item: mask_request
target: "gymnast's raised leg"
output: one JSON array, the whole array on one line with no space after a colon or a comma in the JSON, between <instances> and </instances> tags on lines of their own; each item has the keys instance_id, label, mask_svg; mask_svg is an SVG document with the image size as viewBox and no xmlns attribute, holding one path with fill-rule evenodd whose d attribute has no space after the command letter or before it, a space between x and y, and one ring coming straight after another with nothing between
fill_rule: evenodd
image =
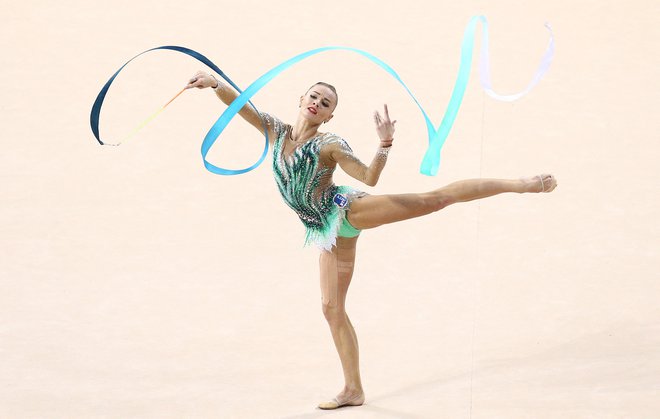
<instances>
[{"instance_id":1,"label":"gymnast's raised leg","mask_svg":"<svg viewBox=\"0 0 660 419\"><path fill-rule=\"evenodd\" d=\"M358 230L373 228L386 224L426 215L444 208L454 203L471 201L509 192L522 193L552 192L558 184L552 175L545 174L532 177L514 180L500 179L474 179L458 181L441 188L425 193L392 194L386 195L369 195L354 201L348 214L348 221Z\"/></svg>"}]
</instances>

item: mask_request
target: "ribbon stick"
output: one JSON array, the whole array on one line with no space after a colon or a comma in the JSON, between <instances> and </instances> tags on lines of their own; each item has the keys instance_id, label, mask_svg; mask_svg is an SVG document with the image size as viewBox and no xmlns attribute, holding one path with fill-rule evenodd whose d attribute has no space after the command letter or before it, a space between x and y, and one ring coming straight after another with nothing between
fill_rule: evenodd
<instances>
[{"instance_id":1,"label":"ribbon stick","mask_svg":"<svg viewBox=\"0 0 660 419\"><path fill-rule=\"evenodd\" d=\"M170 50L186 54L208 66L240 93L242 91L221 69L205 56L198 52L188 48L180 46L162 46L150 49L136 55L128 61L114 73L112 77L108 80L99 93L92 107L90 115L90 123L92 131L99 144L106 145L100 138L99 126L100 116L100 112L107 92L112 83L123 68L136 58L148 52L156 50ZM246 169L235 170L219 168L206 161L205 157L207 153L203 153L203 157L206 168L214 173L224 175L231 175L244 173L253 169L260 165L266 157L268 148L268 135L266 126L264 126L265 142L264 149L260 158L255 164ZM213 131L217 124L216 122L209 132ZM255 110L257 109L251 102L248 102ZM181 91L175 98L182 93Z\"/></svg>"},{"instance_id":2,"label":"ribbon stick","mask_svg":"<svg viewBox=\"0 0 660 419\"><path fill-rule=\"evenodd\" d=\"M258 161L251 166L243 169L228 169L217 167L206 160L207 153L232 119L247 104L256 109L250 100L258 91L279 74L293 65L313 55L326 51L339 50L354 52L368 59L386 71L399 82L419 108L426 122L429 139L429 144L421 165L420 173L431 176L437 174L440 162L440 153L457 115L468 83L471 66L476 26L479 21L483 23L482 48L480 59L480 80L482 86L490 96L498 100L507 101L515 100L527 94L538 82L547 71L554 55L554 40L550 26L546 24L550 34L550 40L537 72L525 90L513 95L500 95L494 92L490 84L490 74L487 48L488 42L487 20L483 15L471 18L465 30L461 47L461 57L458 74L450 100L440 125L436 129L426 112L417 99L393 68L377 57L365 51L350 47L332 46L315 49L302 53L283 62L265 73L251 84L243 91L233 82L213 63L201 54L188 48L176 46L164 46L151 49L137 55L130 60L115 73L102 89L93 105L90 120L93 133L100 144L104 144L100 139L98 126L101 107L108 89L116 76L130 61L147 52L160 49L174 50L189 55L210 67L239 92L239 96L231 103L209 130L202 143L201 152L205 167L214 174L233 175L248 172L261 164L267 155L268 145L268 136L266 127L264 127L265 139L264 149ZM138 128L139 129L161 112L164 107Z\"/></svg>"},{"instance_id":3,"label":"ribbon stick","mask_svg":"<svg viewBox=\"0 0 660 419\"><path fill-rule=\"evenodd\" d=\"M117 146L121 145L124 142L131 138L140 130L159 115L162 111L180 95L187 89L185 88L178 92L174 97L153 114L146 119L140 124L129 134L125 137L119 142L115 144L105 142L104 145Z\"/></svg>"}]
</instances>

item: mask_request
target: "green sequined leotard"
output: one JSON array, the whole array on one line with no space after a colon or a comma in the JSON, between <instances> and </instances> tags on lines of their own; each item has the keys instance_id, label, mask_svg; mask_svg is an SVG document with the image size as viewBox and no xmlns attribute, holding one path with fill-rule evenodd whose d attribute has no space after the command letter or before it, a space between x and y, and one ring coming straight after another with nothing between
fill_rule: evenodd
<instances>
[{"instance_id":1,"label":"green sequined leotard","mask_svg":"<svg viewBox=\"0 0 660 419\"><path fill-rule=\"evenodd\" d=\"M290 155L285 155L284 148L287 135L291 127L269 114L261 113L262 118L276 135L273 146L273 173L280 192L287 205L295 211L306 228L305 246L313 242L321 249L330 250L336 241L337 234L344 219L352 199L367 194L347 186L336 186L332 181L333 167L326 167L320 161L319 154L322 147L329 144L337 143L348 152L352 152L347 142L339 136L329 133L317 135L299 147ZM336 194L343 194L349 204L342 208L333 202Z\"/></svg>"}]
</instances>

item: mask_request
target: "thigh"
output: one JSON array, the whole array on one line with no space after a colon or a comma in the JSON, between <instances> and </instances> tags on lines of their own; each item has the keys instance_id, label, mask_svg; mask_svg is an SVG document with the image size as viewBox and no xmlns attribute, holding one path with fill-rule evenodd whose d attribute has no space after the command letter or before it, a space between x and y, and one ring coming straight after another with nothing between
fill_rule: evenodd
<instances>
[{"instance_id":1,"label":"thigh","mask_svg":"<svg viewBox=\"0 0 660 419\"><path fill-rule=\"evenodd\" d=\"M410 193L406 194L368 195L352 201L348 215L348 221L357 229L367 229L377 227L384 224L400 221L425 215L437 210L439 199L432 193Z\"/></svg>"},{"instance_id":2,"label":"thigh","mask_svg":"<svg viewBox=\"0 0 660 419\"><path fill-rule=\"evenodd\" d=\"M347 292L351 281L355 262L357 237L350 238L337 237L336 245L332 247L332 251L322 251L319 258L321 288L323 304L333 307L338 306L344 309Z\"/></svg>"}]
</instances>

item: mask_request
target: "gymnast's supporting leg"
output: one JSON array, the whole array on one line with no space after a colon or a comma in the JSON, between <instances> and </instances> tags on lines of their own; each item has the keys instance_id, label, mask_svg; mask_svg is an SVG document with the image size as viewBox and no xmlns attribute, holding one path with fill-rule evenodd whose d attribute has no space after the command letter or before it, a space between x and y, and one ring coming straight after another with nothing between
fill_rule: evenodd
<instances>
[{"instance_id":1,"label":"gymnast's supporting leg","mask_svg":"<svg viewBox=\"0 0 660 419\"><path fill-rule=\"evenodd\" d=\"M354 201L351 205L351 210L348 214L348 221L356 228L361 230L375 227L385 224L404 220L429 214L455 203L471 201L509 192L526 193L551 192L557 185L555 178L551 175L539 175L534 177L519 179L474 179L458 181L441 188L425 193L393 194L389 195L368 195Z\"/></svg>"},{"instance_id":2,"label":"gymnast's supporting leg","mask_svg":"<svg viewBox=\"0 0 660 419\"><path fill-rule=\"evenodd\" d=\"M357 237L352 238L338 237L336 246L329 252L325 251L321 253L320 258L322 305L324 315L329 324L334 342L340 358L344 375L345 385L344 389L336 396L335 400L319 404L320 409L332 409L345 405L361 405L364 401L364 396L359 369L359 348L356 334L345 310L346 296L353 272L356 250Z\"/></svg>"}]
</instances>

